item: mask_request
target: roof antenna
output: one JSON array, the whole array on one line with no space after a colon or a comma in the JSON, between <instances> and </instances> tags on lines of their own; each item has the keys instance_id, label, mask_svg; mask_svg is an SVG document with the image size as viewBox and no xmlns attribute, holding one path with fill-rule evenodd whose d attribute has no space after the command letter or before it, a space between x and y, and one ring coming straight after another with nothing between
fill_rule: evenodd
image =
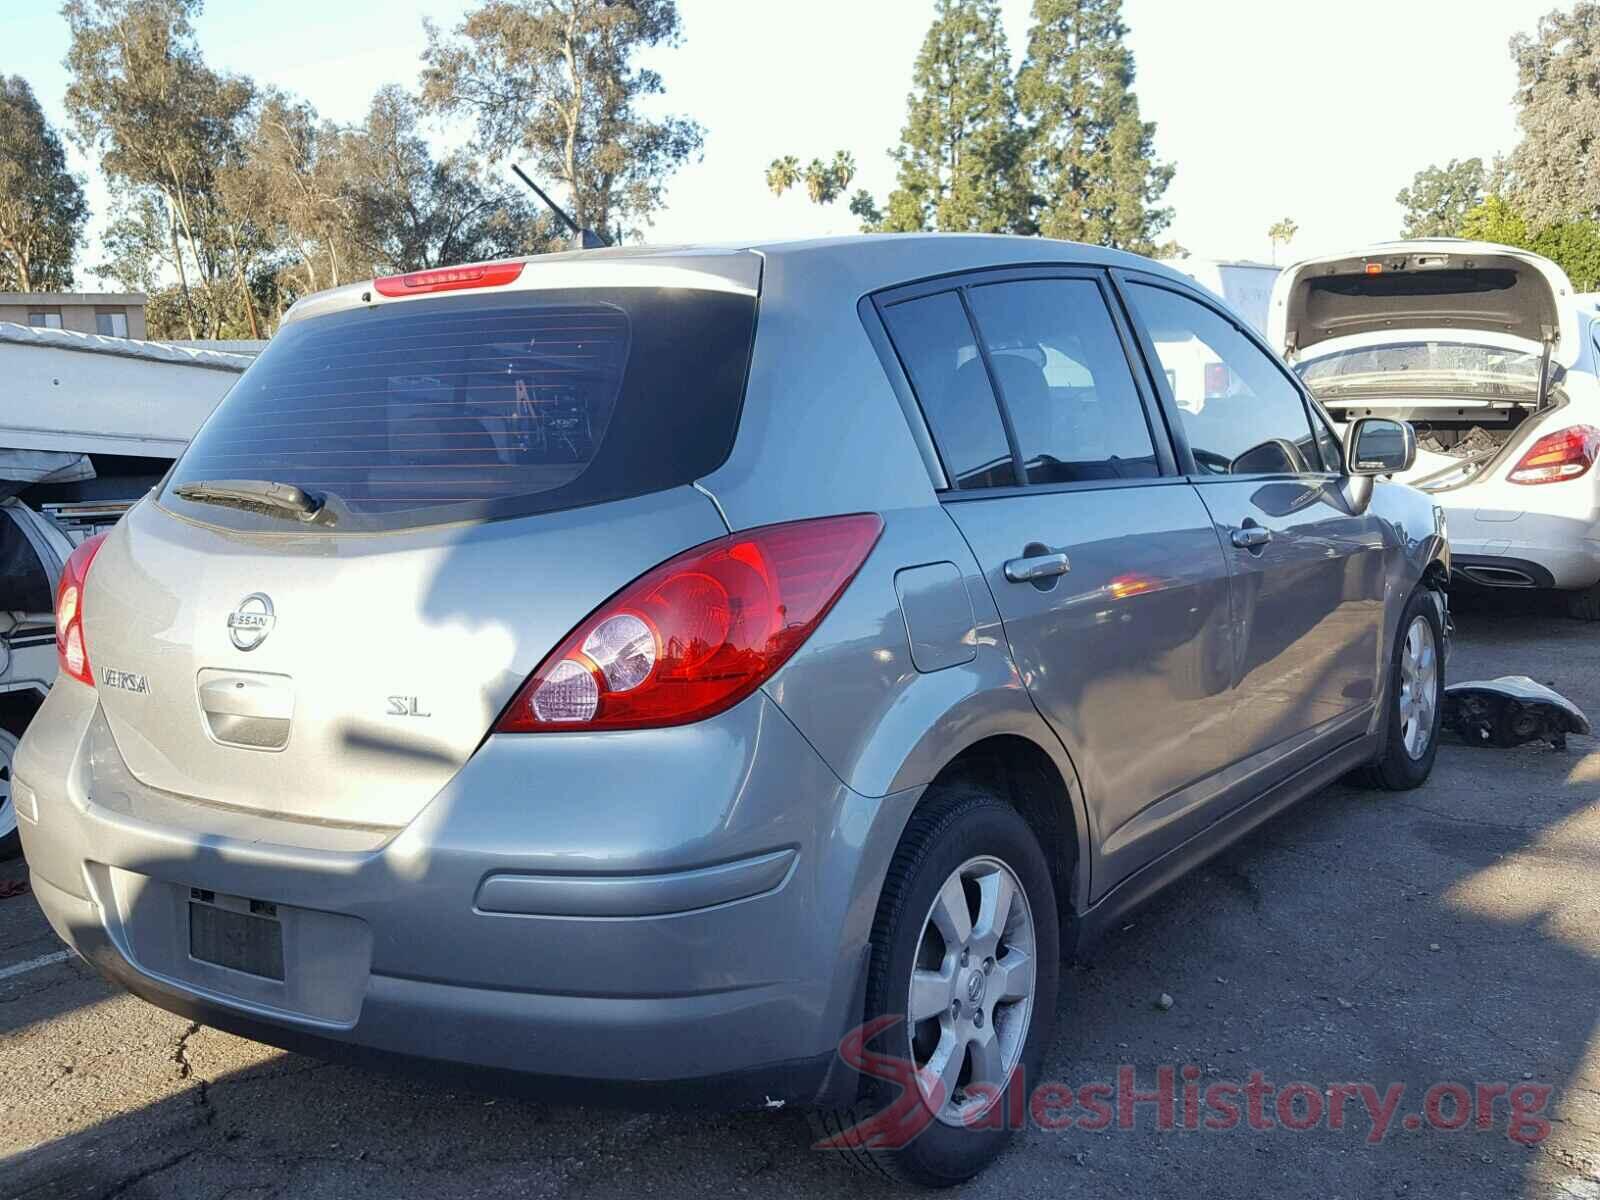
<instances>
[{"instance_id":1,"label":"roof antenna","mask_svg":"<svg viewBox=\"0 0 1600 1200\"><path fill-rule=\"evenodd\" d=\"M611 244L608 239L592 230L581 227L561 208L516 164L512 162L511 169L539 198L573 234L573 244L575 249L589 249L606 247Z\"/></svg>"}]
</instances>

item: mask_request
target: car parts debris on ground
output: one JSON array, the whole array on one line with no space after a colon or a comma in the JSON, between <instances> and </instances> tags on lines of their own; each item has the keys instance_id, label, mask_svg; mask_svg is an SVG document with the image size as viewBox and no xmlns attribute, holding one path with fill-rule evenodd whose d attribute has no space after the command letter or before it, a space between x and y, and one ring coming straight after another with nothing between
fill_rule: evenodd
<instances>
[{"instance_id":1,"label":"car parts debris on ground","mask_svg":"<svg viewBox=\"0 0 1600 1200\"><path fill-rule=\"evenodd\" d=\"M1448 686L1445 691L1443 725L1471 744L1506 748L1537 740L1547 741L1557 749L1565 750L1568 733L1587 735L1592 731L1586 715L1565 696L1526 676L1504 676L1491 680L1475 680Z\"/></svg>"}]
</instances>

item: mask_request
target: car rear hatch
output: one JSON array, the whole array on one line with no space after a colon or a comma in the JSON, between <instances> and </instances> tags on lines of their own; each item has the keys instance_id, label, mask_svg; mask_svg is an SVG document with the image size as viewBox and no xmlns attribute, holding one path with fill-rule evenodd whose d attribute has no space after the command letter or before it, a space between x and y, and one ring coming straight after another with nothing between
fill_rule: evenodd
<instances>
[{"instance_id":1,"label":"car rear hatch","mask_svg":"<svg viewBox=\"0 0 1600 1200\"><path fill-rule=\"evenodd\" d=\"M1274 285L1270 331L1274 344L1292 359L1304 357L1313 346L1362 335L1447 330L1468 334L1487 331L1509 334L1535 347L1562 345L1576 351L1576 320L1570 309L1572 286L1558 266L1540 256L1503 247L1447 239L1428 242L1394 243L1365 253L1308 260L1286 270Z\"/></svg>"},{"instance_id":2,"label":"car rear hatch","mask_svg":"<svg viewBox=\"0 0 1600 1200\"><path fill-rule=\"evenodd\" d=\"M85 637L105 716L130 773L144 785L216 804L320 822L395 828L408 822L471 755L519 684L575 624L610 595L656 563L726 532L714 503L689 485L725 459L735 434L753 336L760 259L733 254L699 274L693 260L675 259L653 284L649 259L532 262L512 284L391 300L361 288L342 305L319 298L309 319L290 320L204 426L158 495L136 508L99 551L84 593Z\"/></svg>"},{"instance_id":3,"label":"car rear hatch","mask_svg":"<svg viewBox=\"0 0 1600 1200\"><path fill-rule=\"evenodd\" d=\"M1580 350L1570 282L1556 265L1540 256L1491 245L1445 239L1383 245L1364 253L1306 261L1286 270L1274 290L1270 334L1337 423L1372 414L1410 421L1418 431L1419 459L1406 481L1457 486L1477 476L1530 420L1548 408L1561 367Z\"/></svg>"}]
</instances>

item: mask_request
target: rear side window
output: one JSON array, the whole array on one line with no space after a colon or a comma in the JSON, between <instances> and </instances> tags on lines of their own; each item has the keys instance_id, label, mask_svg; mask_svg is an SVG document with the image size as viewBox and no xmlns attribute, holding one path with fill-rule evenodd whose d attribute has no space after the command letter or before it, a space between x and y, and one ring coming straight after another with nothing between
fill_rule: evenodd
<instances>
[{"instance_id":1,"label":"rear side window","mask_svg":"<svg viewBox=\"0 0 1600 1200\"><path fill-rule=\"evenodd\" d=\"M1017 484L1009 446L993 392L972 329L957 293L945 292L896 304L883 312L886 325L930 427L952 487L964 490Z\"/></svg>"},{"instance_id":2,"label":"rear side window","mask_svg":"<svg viewBox=\"0 0 1600 1200\"><path fill-rule=\"evenodd\" d=\"M162 504L211 523L250 529L282 529L285 519L249 509L196 503L173 495L184 484L242 480L290 483L329 506L335 529L382 529L564 509L682 486L715 469L732 449L754 331L755 298L727 293L635 288L537 291L419 301L353 310L291 324L280 332L206 422L168 481Z\"/></svg>"},{"instance_id":3,"label":"rear side window","mask_svg":"<svg viewBox=\"0 0 1600 1200\"><path fill-rule=\"evenodd\" d=\"M1158 476L1159 470L1151 434L1120 337L1098 286L1089 279L1058 278L997 283L972 288L968 295L1022 454L1029 483L1048 484Z\"/></svg>"}]
</instances>

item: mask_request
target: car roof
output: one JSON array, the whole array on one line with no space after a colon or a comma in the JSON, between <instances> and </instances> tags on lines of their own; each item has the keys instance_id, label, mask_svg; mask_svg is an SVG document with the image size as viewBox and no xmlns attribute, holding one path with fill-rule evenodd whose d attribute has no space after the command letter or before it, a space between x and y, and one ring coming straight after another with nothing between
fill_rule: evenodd
<instances>
[{"instance_id":1,"label":"car roof","mask_svg":"<svg viewBox=\"0 0 1600 1200\"><path fill-rule=\"evenodd\" d=\"M701 245L619 247L541 256L545 259L580 261L589 256L647 259L680 255L754 253L769 261L802 264L812 270L841 269L852 276L881 275L881 286L981 267L1053 263L1119 267L1151 271L1187 285L1189 277L1156 260L1117 249L1062 240L1020 235L948 233L890 233L771 239Z\"/></svg>"},{"instance_id":2,"label":"car roof","mask_svg":"<svg viewBox=\"0 0 1600 1200\"><path fill-rule=\"evenodd\" d=\"M859 296L903 283L985 268L1036 265L1080 265L1141 270L1193 288L1191 277L1154 260L1120 250L1051 239L1009 235L916 233L908 234L862 234L820 238L755 240L713 244L633 245L557 252L518 259L532 268L504 291L558 287L651 286L698 287L766 295L803 292L811 299L828 294L853 301ZM372 281L361 281L302 298L285 314L284 324L356 306L412 302L410 297L385 298L374 293Z\"/></svg>"},{"instance_id":3,"label":"car roof","mask_svg":"<svg viewBox=\"0 0 1600 1200\"><path fill-rule=\"evenodd\" d=\"M965 249L980 247L1002 257L1095 258L1110 256L1127 263L1152 264L1155 260L1112 248L1057 239L1009 234L913 232L849 234L814 237L785 237L694 243L662 244L644 243L557 252L524 257L523 261L579 261L613 259L645 259L691 255L709 255L754 252L769 257L802 257L815 259L860 252L867 247L888 254L908 256L959 254Z\"/></svg>"}]
</instances>

